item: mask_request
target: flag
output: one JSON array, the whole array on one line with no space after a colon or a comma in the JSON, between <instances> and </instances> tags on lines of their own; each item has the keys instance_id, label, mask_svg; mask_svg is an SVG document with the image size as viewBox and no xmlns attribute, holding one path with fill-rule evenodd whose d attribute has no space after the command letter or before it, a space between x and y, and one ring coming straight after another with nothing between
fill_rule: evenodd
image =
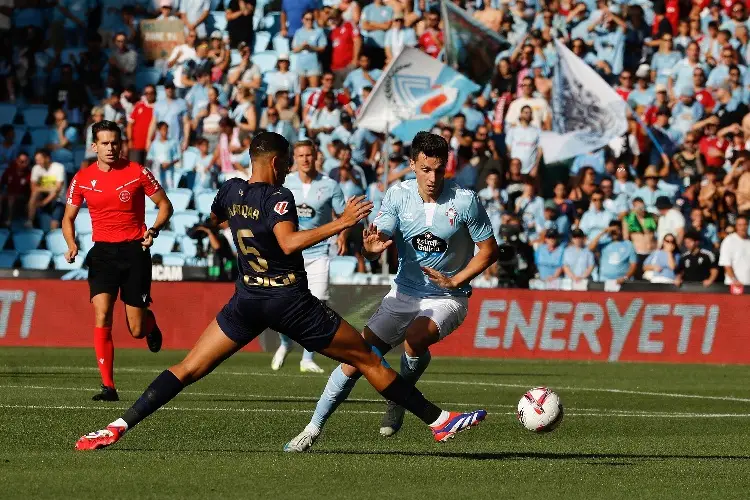
<instances>
[{"instance_id":1,"label":"flag","mask_svg":"<svg viewBox=\"0 0 750 500\"><path fill-rule=\"evenodd\" d=\"M558 56L555 68L552 97L553 132L542 132L540 142L546 164L560 161L604 147L613 139L621 136L626 133L628 126L626 115L627 103L592 68L560 42L555 40Z\"/></svg>"},{"instance_id":2,"label":"flag","mask_svg":"<svg viewBox=\"0 0 750 500\"><path fill-rule=\"evenodd\" d=\"M481 23L477 21L468 13L448 0L443 0L441 4L445 41L444 51L446 63L451 67L459 71L470 79L482 85L487 84L491 79L495 70L495 58L499 53L508 49L511 45L505 38L489 29Z\"/></svg>"},{"instance_id":3,"label":"flag","mask_svg":"<svg viewBox=\"0 0 750 500\"><path fill-rule=\"evenodd\" d=\"M409 144L417 132L430 130L442 117L455 115L459 112L470 94L479 90L479 86L464 76L416 48L406 47L384 70L363 107L357 121L357 126L381 133L388 132Z\"/></svg>"}]
</instances>

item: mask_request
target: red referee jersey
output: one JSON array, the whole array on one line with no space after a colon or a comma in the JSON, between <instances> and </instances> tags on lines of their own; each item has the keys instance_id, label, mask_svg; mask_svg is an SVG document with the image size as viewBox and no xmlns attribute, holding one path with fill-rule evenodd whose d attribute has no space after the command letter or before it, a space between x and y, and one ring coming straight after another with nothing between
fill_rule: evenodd
<instances>
[{"instance_id":1,"label":"red referee jersey","mask_svg":"<svg viewBox=\"0 0 750 500\"><path fill-rule=\"evenodd\" d=\"M96 162L78 172L70 183L67 204L80 207L85 199L91 216L93 229L93 242L127 242L141 239L146 229L145 220L145 196L151 196L162 188L151 172L146 168L134 162L122 160L107 172L100 170Z\"/></svg>"}]
</instances>

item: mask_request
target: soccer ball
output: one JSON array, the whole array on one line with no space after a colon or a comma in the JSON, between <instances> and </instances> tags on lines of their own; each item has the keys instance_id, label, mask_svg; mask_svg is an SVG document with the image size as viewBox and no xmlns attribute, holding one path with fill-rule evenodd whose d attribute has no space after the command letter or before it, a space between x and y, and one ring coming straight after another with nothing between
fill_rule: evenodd
<instances>
[{"instance_id":1,"label":"soccer ball","mask_svg":"<svg viewBox=\"0 0 750 500\"><path fill-rule=\"evenodd\" d=\"M559 397L556 393L545 387L538 387L527 391L519 401L517 411L517 418L526 429L536 432L549 432L555 429L559 425L563 418L563 407Z\"/></svg>"}]
</instances>

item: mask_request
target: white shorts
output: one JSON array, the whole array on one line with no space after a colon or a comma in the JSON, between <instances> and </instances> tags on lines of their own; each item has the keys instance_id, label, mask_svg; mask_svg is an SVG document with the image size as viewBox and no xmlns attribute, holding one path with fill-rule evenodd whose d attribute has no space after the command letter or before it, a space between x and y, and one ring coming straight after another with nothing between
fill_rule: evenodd
<instances>
[{"instance_id":1,"label":"white shorts","mask_svg":"<svg viewBox=\"0 0 750 500\"><path fill-rule=\"evenodd\" d=\"M308 286L313 296L321 300L325 301L329 299L329 278L330 258L325 256L308 259L304 258L304 266L307 274Z\"/></svg>"},{"instance_id":2,"label":"white shorts","mask_svg":"<svg viewBox=\"0 0 750 500\"><path fill-rule=\"evenodd\" d=\"M466 317L468 310L468 297L453 297L419 298L403 294L392 289L383 299L379 308L367 323L367 327L382 341L394 347L404 342L407 329L414 319L418 317L426 317L432 320L438 327L441 339L447 336L460 326Z\"/></svg>"}]
</instances>

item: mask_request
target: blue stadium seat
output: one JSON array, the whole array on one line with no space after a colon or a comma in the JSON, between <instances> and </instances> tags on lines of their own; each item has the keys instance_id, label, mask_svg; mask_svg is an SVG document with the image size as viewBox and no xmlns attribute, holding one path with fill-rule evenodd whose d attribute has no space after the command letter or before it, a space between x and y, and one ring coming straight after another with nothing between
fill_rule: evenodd
<instances>
[{"instance_id":1,"label":"blue stadium seat","mask_svg":"<svg viewBox=\"0 0 750 500\"><path fill-rule=\"evenodd\" d=\"M258 67L262 73L266 73L270 71L274 71L276 67L278 56L276 52L272 51L267 51L253 55L252 60Z\"/></svg>"},{"instance_id":2,"label":"blue stadium seat","mask_svg":"<svg viewBox=\"0 0 750 500\"><path fill-rule=\"evenodd\" d=\"M163 256L172 252L174 246L178 235L171 231L161 231L161 232L158 238L154 239L154 243L151 248L151 252L152 256L158 254Z\"/></svg>"},{"instance_id":3,"label":"blue stadium seat","mask_svg":"<svg viewBox=\"0 0 750 500\"><path fill-rule=\"evenodd\" d=\"M66 48L61 51L60 60L60 64L70 64L75 67L77 62L80 58L81 54L85 52L88 49L81 47L76 48ZM73 60L72 55L75 59L75 61Z\"/></svg>"},{"instance_id":4,"label":"blue stadium seat","mask_svg":"<svg viewBox=\"0 0 750 500\"><path fill-rule=\"evenodd\" d=\"M43 231L39 229L25 229L20 231L12 233L12 239L14 247L18 252L25 252L36 249L38 248L44 235Z\"/></svg>"},{"instance_id":5,"label":"blue stadium seat","mask_svg":"<svg viewBox=\"0 0 750 500\"><path fill-rule=\"evenodd\" d=\"M331 276L344 277L352 276L357 268L357 261L356 257L350 256L336 256L331 259L329 273Z\"/></svg>"},{"instance_id":6,"label":"blue stadium seat","mask_svg":"<svg viewBox=\"0 0 750 500\"><path fill-rule=\"evenodd\" d=\"M17 107L15 104L5 103L0 103L0 125L11 124L13 123L16 116L17 111Z\"/></svg>"},{"instance_id":7,"label":"blue stadium seat","mask_svg":"<svg viewBox=\"0 0 750 500\"><path fill-rule=\"evenodd\" d=\"M226 16L225 12L221 11L215 12L210 12L209 17L206 22L209 33L215 30L225 32L227 28L227 23Z\"/></svg>"},{"instance_id":8,"label":"blue stadium seat","mask_svg":"<svg viewBox=\"0 0 750 500\"><path fill-rule=\"evenodd\" d=\"M138 70L135 74L135 85L137 90L141 91L147 85L156 85L161 78L161 72L158 68L153 68L143 67Z\"/></svg>"},{"instance_id":9,"label":"blue stadium seat","mask_svg":"<svg viewBox=\"0 0 750 500\"><path fill-rule=\"evenodd\" d=\"M38 127L29 129L30 136L32 148L37 149L46 147L50 142L50 128L45 126L43 127Z\"/></svg>"},{"instance_id":10,"label":"blue stadium seat","mask_svg":"<svg viewBox=\"0 0 750 500\"><path fill-rule=\"evenodd\" d=\"M214 200L218 191L205 191L197 194L195 204L197 211L201 214L205 216L209 215L211 212L211 207Z\"/></svg>"},{"instance_id":11,"label":"blue stadium seat","mask_svg":"<svg viewBox=\"0 0 750 500\"><path fill-rule=\"evenodd\" d=\"M48 250L37 249L22 253L20 257L21 265L22 269L44 270L48 269L52 260L53 254Z\"/></svg>"},{"instance_id":12,"label":"blue stadium seat","mask_svg":"<svg viewBox=\"0 0 750 500\"><path fill-rule=\"evenodd\" d=\"M5 250L0 252L0 268L5 269L9 269L13 268L18 258L18 252L14 250Z\"/></svg>"},{"instance_id":13,"label":"blue stadium seat","mask_svg":"<svg viewBox=\"0 0 750 500\"><path fill-rule=\"evenodd\" d=\"M75 221L75 229L77 233L92 233L92 223L90 213L88 208L80 208L79 212Z\"/></svg>"},{"instance_id":14,"label":"blue stadium seat","mask_svg":"<svg viewBox=\"0 0 750 500\"><path fill-rule=\"evenodd\" d=\"M280 54L284 53L289 54L291 51L290 40L278 34L273 37L272 43L273 49L276 53Z\"/></svg>"},{"instance_id":15,"label":"blue stadium seat","mask_svg":"<svg viewBox=\"0 0 750 500\"><path fill-rule=\"evenodd\" d=\"M73 153L73 161L74 167L76 171L79 169L81 164L85 158L86 150L86 146L75 146L72 151Z\"/></svg>"},{"instance_id":16,"label":"blue stadium seat","mask_svg":"<svg viewBox=\"0 0 750 500\"><path fill-rule=\"evenodd\" d=\"M196 241L184 235L179 242L180 249L182 254L187 258L193 258L197 256L197 246Z\"/></svg>"},{"instance_id":17,"label":"blue stadium seat","mask_svg":"<svg viewBox=\"0 0 750 500\"><path fill-rule=\"evenodd\" d=\"M22 115L24 119L24 124L30 127L44 127L48 116L48 107L44 105L31 105L22 109Z\"/></svg>"},{"instance_id":18,"label":"blue stadium seat","mask_svg":"<svg viewBox=\"0 0 750 500\"><path fill-rule=\"evenodd\" d=\"M231 49L230 54L230 67L234 67L240 64L241 60L241 55L238 49Z\"/></svg>"},{"instance_id":19,"label":"blue stadium seat","mask_svg":"<svg viewBox=\"0 0 750 500\"><path fill-rule=\"evenodd\" d=\"M72 270L81 268L85 259L85 254L79 253L73 263L68 263L65 258L64 254L54 255L53 260L53 265L55 269L60 270Z\"/></svg>"},{"instance_id":20,"label":"blue stadium seat","mask_svg":"<svg viewBox=\"0 0 750 500\"><path fill-rule=\"evenodd\" d=\"M46 248L54 254L62 254L66 252L68 248L67 244L65 240L61 229L54 229L49 232L45 237Z\"/></svg>"},{"instance_id":21,"label":"blue stadium seat","mask_svg":"<svg viewBox=\"0 0 750 500\"><path fill-rule=\"evenodd\" d=\"M93 248L94 244L92 237L92 233L79 233L78 236L79 251L87 253Z\"/></svg>"},{"instance_id":22,"label":"blue stadium seat","mask_svg":"<svg viewBox=\"0 0 750 500\"><path fill-rule=\"evenodd\" d=\"M175 213L171 219L171 225L174 232L178 235L185 235L186 230L198 223L200 219L198 212L194 210L187 210L179 213Z\"/></svg>"},{"instance_id":23,"label":"blue stadium seat","mask_svg":"<svg viewBox=\"0 0 750 500\"><path fill-rule=\"evenodd\" d=\"M281 26L281 12L273 12L264 16L260 24L260 29L270 32L273 37L280 32Z\"/></svg>"},{"instance_id":24,"label":"blue stadium seat","mask_svg":"<svg viewBox=\"0 0 750 500\"><path fill-rule=\"evenodd\" d=\"M14 143L15 145L20 146L25 138L27 134L28 128L24 125L14 125L15 136Z\"/></svg>"},{"instance_id":25,"label":"blue stadium seat","mask_svg":"<svg viewBox=\"0 0 750 500\"><path fill-rule=\"evenodd\" d=\"M266 51L270 42L272 37L270 33L265 31L260 31L255 33L255 40L254 42L253 53L260 53Z\"/></svg>"},{"instance_id":26,"label":"blue stadium seat","mask_svg":"<svg viewBox=\"0 0 750 500\"><path fill-rule=\"evenodd\" d=\"M0 228L0 250L1 250L5 247L6 243L9 238L10 234L9 230L4 228Z\"/></svg>"},{"instance_id":27,"label":"blue stadium seat","mask_svg":"<svg viewBox=\"0 0 750 500\"><path fill-rule=\"evenodd\" d=\"M192 198L193 193L191 189L178 188L169 190L166 194L172 203L175 212L182 212L186 210Z\"/></svg>"},{"instance_id":28,"label":"blue stadium seat","mask_svg":"<svg viewBox=\"0 0 750 500\"><path fill-rule=\"evenodd\" d=\"M152 227L156 221L158 214L158 210L146 210L145 215L145 222L147 227Z\"/></svg>"},{"instance_id":29,"label":"blue stadium seat","mask_svg":"<svg viewBox=\"0 0 750 500\"><path fill-rule=\"evenodd\" d=\"M162 259L163 265L168 266L179 266L181 267L185 265L185 258L182 254L178 253L171 253L162 255Z\"/></svg>"}]
</instances>

